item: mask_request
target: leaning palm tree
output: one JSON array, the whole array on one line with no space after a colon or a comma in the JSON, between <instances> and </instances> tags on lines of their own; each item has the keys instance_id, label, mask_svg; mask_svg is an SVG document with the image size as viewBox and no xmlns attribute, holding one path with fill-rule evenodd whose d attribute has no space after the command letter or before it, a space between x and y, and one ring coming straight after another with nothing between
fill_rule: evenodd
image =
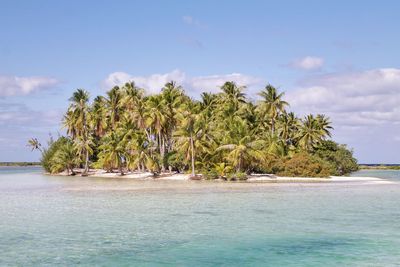
<instances>
[{"instance_id":1,"label":"leaning palm tree","mask_svg":"<svg viewBox=\"0 0 400 267\"><path fill-rule=\"evenodd\" d=\"M31 151L35 150L39 150L42 154L43 153L42 146L40 142L39 142L37 138L32 138L28 140L28 142L27 146L31 147Z\"/></svg>"},{"instance_id":2,"label":"leaning palm tree","mask_svg":"<svg viewBox=\"0 0 400 267\"><path fill-rule=\"evenodd\" d=\"M285 107L289 105L286 101L282 100L284 93L278 93L277 89L271 85L269 84L268 84L263 91L262 90L259 94L262 98L261 102L259 104L259 108L264 116L268 116L270 118L271 128L271 133L274 134L275 130L275 123L279 114L285 110Z\"/></svg>"}]
</instances>

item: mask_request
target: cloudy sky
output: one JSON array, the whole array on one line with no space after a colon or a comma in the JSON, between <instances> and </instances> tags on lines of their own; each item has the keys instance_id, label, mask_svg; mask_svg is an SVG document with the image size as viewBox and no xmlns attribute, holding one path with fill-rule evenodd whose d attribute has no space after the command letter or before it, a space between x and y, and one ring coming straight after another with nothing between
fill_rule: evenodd
<instances>
[{"instance_id":1,"label":"cloudy sky","mask_svg":"<svg viewBox=\"0 0 400 267\"><path fill-rule=\"evenodd\" d=\"M27 139L36 136L44 143L50 133L55 136L62 132L60 121L70 95L77 88L86 88L93 96L103 93L113 85L132 79L151 93L157 91L167 81L174 80L183 85L189 95L196 97L202 91L217 92L220 85L228 79L247 86L247 96L256 101L256 92L270 83L285 91L292 110L301 115L309 113L325 113L330 117L335 128L334 139L351 147L360 163L400 163L400 37L398 33L400 4L396 1L321 1L200 1L188 3L181 1L11 1L1 0L0 5L0 161L14 161L37 160L40 156L26 147Z\"/></svg>"}]
</instances>

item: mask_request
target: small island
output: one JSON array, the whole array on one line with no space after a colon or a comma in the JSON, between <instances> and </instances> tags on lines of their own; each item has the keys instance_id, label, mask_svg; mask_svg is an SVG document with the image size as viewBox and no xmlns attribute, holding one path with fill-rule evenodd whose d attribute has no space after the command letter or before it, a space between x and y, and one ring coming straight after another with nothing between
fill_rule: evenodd
<instances>
[{"instance_id":1,"label":"small island","mask_svg":"<svg viewBox=\"0 0 400 267\"><path fill-rule=\"evenodd\" d=\"M29 140L29 146L42 152L41 164L45 171L51 174L110 177L155 178L185 179L232 180L252 180L273 179L277 177L296 177L321 178L346 175L358 169L357 161L353 156L353 152L346 147L331 140L332 127L329 118L322 114L310 114L301 118L289 110L290 106L284 99L284 93L269 84L259 93L257 101L250 101L244 92L246 86L240 86L230 80L221 85L219 93L202 93L199 99L193 99L187 95L182 87L172 81L164 85L159 94L147 94L144 89L137 87L133 81L120 86L115 86L103 96L97 96L91 102L88 91L78 88L69 100L70 104L62 120L67 135L49 139L47 146L43 146L36 137Z\"/></svg>"}]
</instances>

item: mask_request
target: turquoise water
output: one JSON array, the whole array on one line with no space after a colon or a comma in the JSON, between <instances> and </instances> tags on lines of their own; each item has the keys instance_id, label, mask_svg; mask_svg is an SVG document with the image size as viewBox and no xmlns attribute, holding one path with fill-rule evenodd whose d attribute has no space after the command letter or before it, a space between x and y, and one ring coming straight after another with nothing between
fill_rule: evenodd
<instances>
[{"instance_id":1,"label":"turquoise water","mask_svg":"<svg viewBox=\"0 0 400 267\"><path fill-rule=\"evenodd\" d=\"M192 182L184 183L176 181L166 182L155 181L144 182L110 179L49 177L41 174L39 168L0 168L0 266L7 266L181 266L400 266L400 171L363 171L355 175L383 177L392 180L392 184L349 183L323 184L291 184L283 185L271 184L253 185Z\"/></svg>"}]
</instances>

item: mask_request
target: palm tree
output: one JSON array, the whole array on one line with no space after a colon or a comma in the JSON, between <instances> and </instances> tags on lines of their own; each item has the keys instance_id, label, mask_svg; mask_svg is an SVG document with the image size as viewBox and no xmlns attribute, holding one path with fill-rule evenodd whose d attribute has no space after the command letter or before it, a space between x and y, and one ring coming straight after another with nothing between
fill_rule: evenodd
<instances>
[{"instance_id":1,"label":"palm tree","mask_svg":"<svg viewBox=\"0 0 400 267\"><path fill-rule=\"evenodd\" d=\"M226 157L236 168L239 173L248 162L260 160L263 156L261 152L262 148L265 147L265 141L257 139L253 132L249 132L247 127L246 122L242 121L235 124L235 134L231 134L229 138L228 143L220 146L215 151L230 151Z\"/></svg>"},{"instance_id":2,"label":"palm tree","mask_svg":"<svg viewBox=\"0 0 400 267\"><path fill-rule=\"evenodd\" d=\"M318 114L316 117L316 119L318 122L318 126L320 129L322 136L323 140L324 139L327 137L331 137L330 129L331 131L333 128L331 125L331 121L330 123L329 118L322 114Z\"/></svg>"},{"instance_id":3,"label":"palm tree","mask_svg":"<svg viewBox=\"0 0 400 267\"><path fill-rule=\"evenodd\" d=\"M111 131L105 135L102 139L102 143L99 147L100 151L99 156L104 166L106 166L112 170L115 166L119 171L121 175L124 175L123 168L122 169L123 160L126 155L125 143L123 141L123 137L119 131Z\"/></svg>"},{"instance_id":4,"label":"palm tree","mask_svg":"<svg viewBox=\"0 0 400 267\"><path fill-rule=\"evenodd\" d=\"M177 142L176 145L179 151L184 152L186 160L191 159L191 165L192 177L196 177L195 168L195 158L197 146L196 147L197 142L201 139L201 134L202 134L199 121L199 115L197 110L199 106L194 104L192 102L188 102L187 106L184 111L181 115L181 119L180 126L178 130L175 134Z\"/></svg>"},{"instance_id":5,"label":"palm tree","mask_svg":"<svg viewBox=\"0 0 400 267\"><path fill-rule=\"evenodd\" d=\"M146 167L148 162L152 160L151 155L151 145L148 141L146 136L143 132L139 131L134 131L129 133L124 136L124 140L126 144L125 146L128 152L127 157L127 163L128 167L136 167L140 171L144 171Z\"/></svg>"},{"instance_id":6,"label":"palm tree","mask_svg":"<svg viewBox=\"0 0 400 267\"><path fill-rule=\"evenodd\" d=\"M177 125L177 114L179 113L180 107L184 102L190 102L189 98L184 94L182 87L177 85L175 81L167 82L162 89L161 93L163 104L165 108L166 114L166 120L164 134L165 132L165 139L164 148L167 154L171 152L172 150L174 138L172 138Z\"/></svg>"},{"instance_id":7,"label":"palm tree","mask_svg":"<svg viewBox=\"0 0 400 267\"><path fill-rule=\"evenodd\" d=\"M284 93L278 93L277 89L271 85L269 84L268 84L263 91L262 91L258 94L263 98L261 102L259 104L259 108L265 116L266 114L270 118L271 124L271 133L274 134L275 130L275 121L276 121L279 114L285 110L285 107L289 105L287 102L282 100Z\"/></svg>"},{"instance_id":8,"label":"palm tree","mask_svg":"<svg viewBox=\"0 0 400 267\"><path fill-rule=\"evenodd\" d=\"M121 89L117 86L116 86L106 93L107 97L105 99L105 105L106 109L107 117L108 120L112 130L114 130L116 126L116 124L119 120L122 113L122 94Z\"/></svg>"},{"instance_id":9,"label":"palm tree","mask_svg":"<svg viewBox=\"0 0 400 267\"><path fill-rule=\"evenodd\" d=\"M75 175L74 168L79 162L77 159L76 154L76 150L71 140L67 139L67 141L59 147L51 159L51 173L57 173L64 170L67 170L67 175L72 174L70 175Z\"/></svg>"},{"instance_id":10,"label":"palm tree","mask_svg":"<svg viewBox=\"0 0 400 267\"><path fill-rule=\"evenodd\" d=\"M299 119L297 118L293 112L289 112L289 113L284 112L278 117L277 126L277 131L279 136L283 141L287 145L293 145L295 137L295 135L297 132L300 125Z\"/></svg>"},{"instance_id":11,"label":"palm tree","mask_svg":"<svg viewBox=\"0 0 400 267\"><path fill-rule=\"evenodd\" d=\"M93 150L92 148L94 145L93 139L90 133L85 133L85 134L78 137L74 140L74 148L77 152L77 154L80 158L84 158L85 164L84 173L83 171L82 176L86 176L88 174L89 168L89 156L93 154Z\"/></svg>"},{"instance_id":12,"label":"palm tree","mask_svg":"<svg viewBox=\"0 0 400 267\"><path fill-rule=\"evenodd\" d=\"M90 143L88 139L90 137L89 120L89 114L90 116L88 103L89 101L89 93L83 89L77 89L69 100L71 103L68 110L66 115L64 117L64 126L67 127L67 131L72 137L75 141L78 137L82 142L79 143L85 144L83 148L82 147L82 152L85 156L85 164L84 171L82 175L87 175L89 168L89 156L90 150L87 144Z\"/></svg>"},{"instance_id":13,"label":"palm tree","mask_svg":"<svg viewBox=\"0 0 400 267\"><path fill-rule=\"evenodd\" d=\"M305 117L302 121L299 131L298 136L298 142L300 147L306 151L311 152L315 147L317 145L325 138L327 134L326 132L329 125L324 125L329 121L324 118L320 118L318 119L311 114ZM319 124L323 121L323 125Z\"/></svg>"},{"instance_id":14,"label":"palm tree","mask_svg":"<svg viewBox=\"0 0 400 267\"><path fill-rule=\"evenodd\" d=\"M39 150L42 154L43 153L42 146L40 142L39 142L37 138L32 138L28 140L28 142L27 146L31 147L31 151L35 150Z\"/></svg>"},{"instance_id":15,"label":"palm tree","mask_svg":"<svg viewBox=\"0 0 400 267\"><path fill-rule=\"evenodd\" d=\"M159 149L161 160L162 171L165 171L165 166L164 162L165 158L165 142L164 138L167 118L166 115L166 111L161 95L155 95L149 97L146 103L147 104L146 111L146 123L150 128L154 130Z\"/></svg>"},{"instance_id":16,"label":"palm tree","mask_svg":"<svg viewBox=\"0 0 400 267\"><path fill-rule=\"evenodd\" d=\"M235 82L231 81L229 82L225 82L221 87L222 92L223 92L220 96L220 102L221 106L220 107L222 110L222 116L226 117L227 116L231 117L232 116L239 110L241 104L246 102L246 98L244 92L243 94L243 90L247 87L243 86L238 86Z\"/></svg>"},{"instance_id":17,"label":"palm tree","mask_svg":"<svg viewBox=\"0 0 400 267\"><path fill-rule=\"evenodd\" d=\"M222 163L214 164L214 169L216 172L218 176L218 178L222 178L226 177L227 174L231 172L232 167L228 165L224 162Z\"/></svg>"},{"instance_id":18,"label":"palm tree","mask_svg":"<svg viewBox=\"0 0 400 267\"><path fill-rule=\"evenodd\" d=\"M97 96L94 100L92 106L90 110L90 118L91 128L93 128L94 132L95 135L100 138L104 135L107 127L107 122L105 119L105 102L103 97L101 96Z\"/></svg>"}]
</instances>

